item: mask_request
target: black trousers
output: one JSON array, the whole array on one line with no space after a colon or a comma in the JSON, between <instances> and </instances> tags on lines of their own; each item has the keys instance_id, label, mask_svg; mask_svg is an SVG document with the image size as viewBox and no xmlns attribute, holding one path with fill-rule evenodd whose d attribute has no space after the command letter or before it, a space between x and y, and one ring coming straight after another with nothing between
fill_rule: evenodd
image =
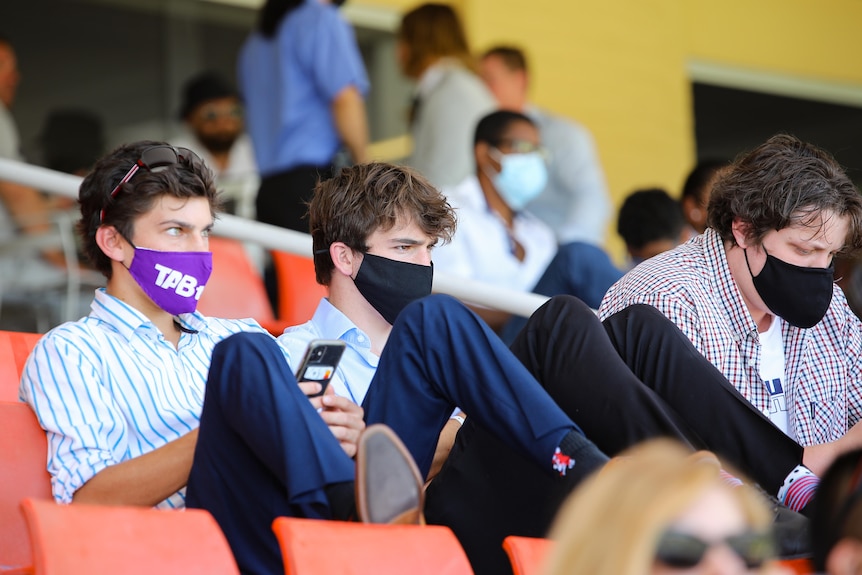
<instances>
[{"instance_id":1,"label":"black trousers","mask_svg":"<svg viewBox=\"0 0 862 575\"><path fill-rule=\"evenodd\" d=\"M309 226L306 217L308 203L311 199L314 188L318 181L325 180L332 176L332 166L301 166L282 172L264 177L261 182L256 200L256 220L301 232L309 233Z\"/></svg>"},{"instance_id":2,"label":"black trousers","mask_svg":"<svg viewBox=\"0 0 862 575\"><path fill-rule=\"evenodd\" d=\"M601 322L585 304L571 296L557 296L538 309L510 347L568 416L609 456L646 439L663 436L676 438L696 449L710 449L774 495L788 473L802 461L802 447L783 433L738 393L722 374L698 352L677 326L651 306L635 305ZM443 469L427 489L426 520L451 527L465 548L477 575L512 573L501 545L505 535L544 536L571 486L550 480L469 418L470 414Z\"/></svg>"}]
</instances>

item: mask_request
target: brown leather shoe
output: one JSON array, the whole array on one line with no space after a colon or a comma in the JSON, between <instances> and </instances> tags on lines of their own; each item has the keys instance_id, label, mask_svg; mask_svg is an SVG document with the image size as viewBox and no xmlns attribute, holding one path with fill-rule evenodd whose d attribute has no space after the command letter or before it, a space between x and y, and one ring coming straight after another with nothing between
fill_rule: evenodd
<instances>
[{"instance_id":1,"label":"brown leather shoe","mask_svg":"<svg viewBox=\"0 0 862 575\"><path fill-rule=\"evenodd\" d=\"M395 433L387 425L375 424L366 428L359 440L356 462L356 503L360 520L365 523L392 524L425 524L423 512L424 500L423 483L418 469L412 457Z\"/></svg>"}]
</instances>

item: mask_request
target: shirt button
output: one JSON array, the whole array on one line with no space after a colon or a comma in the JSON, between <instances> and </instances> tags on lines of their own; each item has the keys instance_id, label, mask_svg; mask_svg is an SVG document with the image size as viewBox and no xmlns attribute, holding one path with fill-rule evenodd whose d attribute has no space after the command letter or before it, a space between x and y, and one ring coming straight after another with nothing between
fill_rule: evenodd
<instances>
[{"instance_id":1,"label":"shirt button","mask_svg":"<svg viewBox=\"0 0 862 575\"><path fill-rule=\"evenodd\" d=\"M357 335L357 340L359 343L363 343L365 342L365 338L363 335L359 335L358 337Z\"/></svg>"}]
</instances>

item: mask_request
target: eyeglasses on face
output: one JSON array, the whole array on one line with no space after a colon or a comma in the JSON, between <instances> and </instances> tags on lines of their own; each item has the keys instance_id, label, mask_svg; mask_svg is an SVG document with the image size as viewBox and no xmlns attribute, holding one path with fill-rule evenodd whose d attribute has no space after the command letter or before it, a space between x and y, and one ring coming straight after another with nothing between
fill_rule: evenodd
<instances>
[{"instance_id":1,"label":"eyeglasses on face","mask_svg":"<svg viewBox=\"0 0 862 575\"><path fill-rule=\"evenodd\" d=\"M115 198L123 185L129 181L141 168L153 172L158 172L172 165L178 164L182 161L188 161L194 164L201 163L201 159L192 151L186 148L178 148L168 145L159 145L146 148L141 152L141 156L132 166L110 193L110 199ZM105 207L100 211L100 221L104 221Z\"/></svg>"},{"instance_id":2,"label":"eyeglasses on face","mask_svg":"<svg viewBox=\"0 0 862 575\"><path fill-rule=\"evenodd\" d=\"M214 106L207 106L201 109L199 113L199 118L205 122L212 122L223 118L234 119L234 120L243 118L243 112L241 107L237 105L226 108Z\"/></svg>"},{"instance_id":3,"label":"eyeglasses on face","mask_svg":"<svg viewBox=\"0 0 862 575\"><path fill-rule=\"evenodd\" d=\"M683 569L692 568L698 565L703 559L707 551L712 547L723 543L734 552L745 564L748 569L760 568L765 562L775 557L775 547L773 539L769 532L749 531L737 535L733 535L719 541L707 542L693 535L687 534L672 530L668 530L660 537L656 552L656 560L668 566Z\"/></svg>"},{"instance_id":4,"label":"eyeglasses on face","mask_svg":"<svg viewBox=\"0 0 862 575\"><path fill-rule=\"evenodd\" d=\"M527 140L508 138L502 138L497 147L502 153L529 153L538 152L544 156L546 152L545 148L540 145Z\"/></svg>"}]
</instances>

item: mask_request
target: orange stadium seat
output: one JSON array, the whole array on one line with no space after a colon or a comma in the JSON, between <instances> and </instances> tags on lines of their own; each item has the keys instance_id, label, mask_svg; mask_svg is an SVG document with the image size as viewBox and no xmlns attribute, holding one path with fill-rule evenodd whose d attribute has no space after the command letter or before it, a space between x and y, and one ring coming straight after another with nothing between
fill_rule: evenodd
<instances>
[{"instance_id":1,"label":"orange stadium seat","mask_svg":"<svg viewBox=\"0 0 862 575\"><path fill-rule=\"evenodd\" d=\"M796 575L806 575L814 573L813 565L810 559L804 558L799 559L785 560L780 561L781 566L782 566L789 570Z\"/></svg>"},{"instance_id":2,"label":"orange stadium seat","mask_svg":"<svg viewBox=\"0 0 862 575\"><path fill-rule=\"evenodd\" d=\"M127 575L238 575L239 571L226 540L217 523L207 511L195 509L176 511L134 507L85 505L58 505L53 502L25 499L22 504L32 542L35 575L113 575L120 573Z\"/></svg>"},{"instance_id":3,"label":"orange stadium seat","mask_svg":"<svg viewBox=\"0 0 862 575\"><path fill-rule=\"evenodd\" d=\"M24 518L19 507L21 500L26 497L52 499L50 478L46 469L47 453L47 442L45 433L39 425L34 413L27 404L14 402L0 402L0 487L0 563L0 574L7 574L9 569L32 565L31 547Z\"/></svg>"},{"instance_id":4,"label":"orange stadium seat","mask_svg":"<svg viewBox=\"0 0 862 575\"><path fill-rule=\"evenodd\" d=\"M37 341L41 338L42 334L6 331L0 330L0 401L18 401L18 387L26 360Z\"/></svg>"},{"instance_id":5,"label":"orange stadium seat","mask_svg":"<svg viewBox=\"0 0 862 575\"><path fill-rule=\"evenodd\" d=\"M326 297L329 290L316 282L313 260L308 257L301 256L286 252L274 251L271 252L279 290L279 319L288 325L297 325L310 320L321 298Z\"/></svg>"},{"instance_id":6,"label":"orange stadium seat","mask_svg":"<svg viewBox=\"0 0 862 575\"><path fill-rule=\"evenodd\" d=\"M273 530L278 538L284 559L286 575L314 575L319 574L370 575L472 575L472 568L460 544L450 529L444 526L408 525L385 525L280 517L273 522Z\"/></svg>"},{"instance_id":7,"label":"orange stadium seat","mask_svg":"<svg viewBox=\"0 0 862 575\"><path fill-rule=\"evenodd\" d=\"M516 536L507 536L503 542L503 547L510 559L514 575L539 575L542 571L543 565L552 548L553 542L548 539Z\"/></svg>"},{"instance_id":8,"label":"orange stadium seat","mask_svg":"<svg viewBox=\"0 0 862 575\"><path fill-rule=\"evenodd\" d=\"M274 335L279 335L291 324L275 318L261 276L252 264L242 243L236 240L211 236L209 246L213 254L213 271L198 304L198 310L205 315L222 318L235 319L253 318Z\"/></svg>"}]
</instances>

